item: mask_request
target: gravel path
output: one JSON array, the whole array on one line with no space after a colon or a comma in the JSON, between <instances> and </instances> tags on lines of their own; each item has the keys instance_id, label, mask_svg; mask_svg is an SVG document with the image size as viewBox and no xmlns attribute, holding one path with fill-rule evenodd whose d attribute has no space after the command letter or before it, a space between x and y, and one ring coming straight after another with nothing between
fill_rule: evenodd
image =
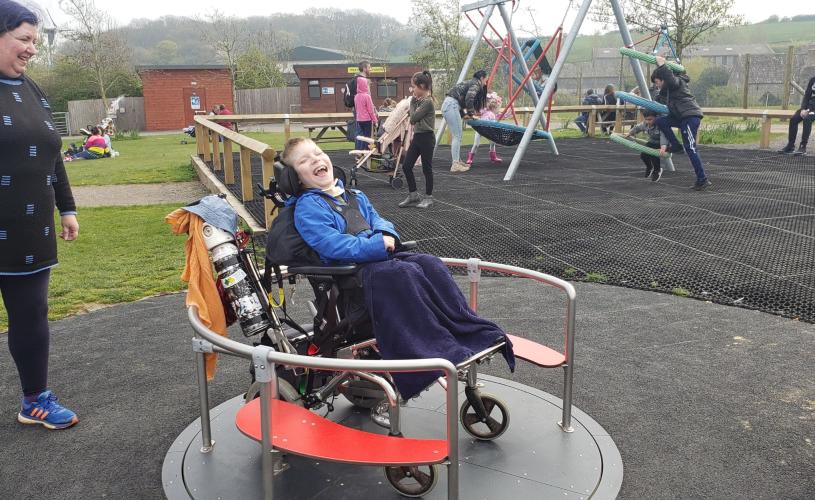
<instances>
[{"instance_id":1,"label":"gravel path","mask_svg":"<svg viewBox=\"0 0 815 500\"><path fill-rule=\"evenodd\" d=\"M189 203L196 200L209 193L198 181L185 182L154 184L138 184L95 186L77 186L71 188L78 207L141 205L172 203Z\"/></svg>"}]
</instances>

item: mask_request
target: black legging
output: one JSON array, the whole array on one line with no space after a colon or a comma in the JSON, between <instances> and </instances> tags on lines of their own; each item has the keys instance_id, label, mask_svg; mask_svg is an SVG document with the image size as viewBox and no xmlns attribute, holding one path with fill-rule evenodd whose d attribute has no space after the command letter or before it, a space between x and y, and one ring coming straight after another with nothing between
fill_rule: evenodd
<instances>
[{"instance_id":1,"label":"black legging","mask_svg":"<svg viewBox=\"0 0 815 500\"><path fill-rule=\"evenodd\" d=\"M417 192L417 187L413 169L418 158L421 156L422 164L422 169L425 179L425 191L427 195L432 195L433 189L433 183L432 160L435 143L435 138L433 132L425 132L415 133L406 154L404 166L404 172L408 184L409 192Z\"/></svg>"},{"instance_id":2,"label":"black legging","mask_svg":"<svg viewBox=\"0 0 815 500\"><path fill-rule=\"evenodd\" d=\"M811 133L812 125L815 116L809 114L807 118L802 118L800 114L802 110L798 109L791 119L789 125L788 144L794 146L799 124L803 121L803 127L800 145L806 147Z\"/></svg>"},{"instance_id":3,"label":"black legging","mask_svg":"<svg viewBox=\"0 0 815 500\"><path fill-rule=\"evenodd\" d=\"M48 308L48 289L50 269L28 275L0 275L0 289L8 316L9 325L8 342L10 352L17 367L24 395L29 396L38 394L47 388L47 382L49 347L49 328L47 316Z\"/></svg>"}]
</instances>

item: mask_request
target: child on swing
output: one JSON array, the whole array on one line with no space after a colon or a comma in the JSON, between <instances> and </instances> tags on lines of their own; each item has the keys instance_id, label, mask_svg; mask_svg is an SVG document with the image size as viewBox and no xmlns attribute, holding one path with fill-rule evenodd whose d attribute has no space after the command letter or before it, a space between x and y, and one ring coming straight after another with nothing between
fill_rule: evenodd
<instances>
[{"instance_id":1,"label":"child on swing","mask_svg":"<svg viewBox=\"0 0 815 500\"><path fill-rule=\"evenodd\" d=\"M480 120L497 121L497 115L501 105L501 98L494 92L490 92L487 96L487 103L485 108L480 111ZM472 165L477 150L480 143L481 136L476 131L474 138L474 142L468 156L466 163ZM502 159L497 156L496 145L493 141L489 141L490 161L497 164L501 163Z\"/></svg>"},{"instance_id":2,"label":"child on swing","mask_svg":"<svg viewBox=\"0 0 815 500\"><path fill-rule=\"evenodd\" d=\"M640 133L647 133L647 141L646 146L653 149L658 150L663 146L669 146L669 141L660 130L656 123L658 115L656 112L647 109L642 111L643 121L631 128L627 135L629 139ZM640 153L641 159L646 166L645 175L646 178L650 177L653 182L657 182L661 178L662 172L661 162L659 157L646 154L647 153Z\"/></svg>"}]
</instances>

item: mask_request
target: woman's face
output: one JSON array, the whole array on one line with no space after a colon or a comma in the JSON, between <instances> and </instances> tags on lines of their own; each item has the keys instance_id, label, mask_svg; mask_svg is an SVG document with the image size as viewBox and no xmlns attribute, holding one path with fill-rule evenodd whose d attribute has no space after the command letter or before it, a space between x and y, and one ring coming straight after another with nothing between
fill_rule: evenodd
<instances>
[{"instance_id":1,"label":"woman's face","mask_svg":"<svg viewBox=\"0 0 815 500\"><path fill-rule=\"evenodd\" d=\"M38 53L35 45L37 38L37 27L25 22L13 30L7 32L0 36L0 75L10 78L19 78L25 72L29 59Z\"/></svg>"},{"instance_id":2,"label":"woman's face","mask_svg":"<svg viewBox=\"0 0 815 500\"><path fill-rule=\"evenodd\" d=\"M429 90L428 89L424 89L419 86L415 81L411 83L411 90L414 97L419 98L423 98L429 94Z\"/></svg>"},{"instance_id":3,"label":"woman's face","mask_svg":"<svg viewBox=\"0 0 815 500\"><path fill-rule=\"evenodd\" d=\"M328 189L335 185L335 181L333 173L333 166L329 157L314 143L310 141L304 141L295 148L290 156L289 161L297 173L301 184L305 189L316 188L323 190Z\"/></svg>"}]
</instances>

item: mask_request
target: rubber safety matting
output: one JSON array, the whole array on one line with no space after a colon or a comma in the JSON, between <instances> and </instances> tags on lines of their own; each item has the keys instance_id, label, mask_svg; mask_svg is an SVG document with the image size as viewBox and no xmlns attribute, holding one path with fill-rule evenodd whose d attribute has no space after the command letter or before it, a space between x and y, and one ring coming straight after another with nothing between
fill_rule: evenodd
<instances>
[{"instance_id":1,"label":"rubber safety matting","mask_svg":"<svg viewBox=\"0 0 815 500\"><path fill-rule=\"evenodd\" d=\"M380 214L394 222L403 239L418 239L421 251L447 257L472 257L534 269L570 280L590 281L688 296L815 322L815 156L793 157L766 151L704 147L699 148L712 186L702 193L690 190L695 178L686 155L673 155L677 172L666 172L657 184L644 178L644 168L637 153L603 139L558 140L560 156L551 156L545 143L532 143L513 181L501 180L515 148L498 148L503 166L491 166L484 146L470 172L450 174L449 147L438 148L434 163L436 204L430 210L400 209L395 205L406 195L406 189L392 191L382 175L362 173L359 186L373 201ZM350 166L345 151L331 153L335 165ZM261 221L263 213L261 202L249 202L246 207ZM260 182L260 163L256 158L254 182ZM417 167L419 191L423 191L423 177ZM230 188L239 193L239 184Z\"/></svg>"}]
</instances>

